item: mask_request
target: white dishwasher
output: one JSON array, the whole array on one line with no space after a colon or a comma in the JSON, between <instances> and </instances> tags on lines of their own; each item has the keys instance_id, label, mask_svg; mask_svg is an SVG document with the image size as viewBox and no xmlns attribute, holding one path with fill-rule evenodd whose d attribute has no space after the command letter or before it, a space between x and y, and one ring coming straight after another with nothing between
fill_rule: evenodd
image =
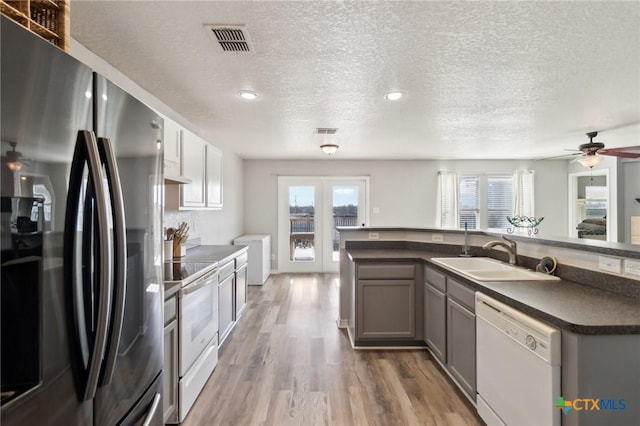
<instances>
[{"instance_id":1,"label":"white dishwasher","mask_svg":"<svg viewBox=\"0 0 640 426\"><path fill-rule=\"evenodd\" d=\"M526 315L498 301L480 293L476 293L477 394L477 407L480 417L490 426L496 425L519 426L529 425L536 426L561 424L561 411L555 406L561 391L561 334L559 330Z\"/></svg>"}]
</instances>

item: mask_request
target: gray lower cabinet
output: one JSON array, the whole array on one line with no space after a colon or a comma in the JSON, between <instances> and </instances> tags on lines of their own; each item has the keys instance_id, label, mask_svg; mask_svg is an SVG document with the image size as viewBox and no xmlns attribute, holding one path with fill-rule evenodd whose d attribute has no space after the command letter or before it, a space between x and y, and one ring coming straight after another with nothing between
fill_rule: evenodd
<instances>
[{"instance_id":1,"label":"gray lower cabinet","mask_svg":"<svg viewBox=\"0 0 640 426\"><path fill-rule=\"evenodd\" d=\"M464 307L451 298L447 298L447 366L450 372L457 380L459 384L468 395L475 399L476 389L476 343L475 314Z\"/></svg>"},{"instance_id":2,"label":"gray lower cabinet","mask_svg":"<svg viewBox=\"0 0 640 426\"><path fill-rule=\"evenodd\" d=\"M441 362L446 363L447 350L446 341L446 297L444 293L429 284L424 284L424 326L425 340L432 352Z\"/></svg>"},{"instance_id":3,"label":"gray lower cabinet","mask_svg":"<svg viewBox=\"0 0 640 426\"><path fill-rule=\"evenodd\" d=\"M374 342L381 344L411 344L419 333L419 339L422 340L422 291L418 292L419 296L419 327L417 327L416 316L416 265L412 263L383 263L357 263L354 268L355 272L352 317L349 327L351 332L355 332L355 343L367 344Z\"/></svg>"},{"instance_id":4,"label":"gray lower cabinet","mask_svg":"<svg viewBox=\"0 0 640 426\"><path fill-rule=\"evenodd\" d=\"M179 350L177 308L177 297L174 295L165 300L164 305L164 361L163 384L163 415L164 423L178 423L178 385L179 381L178 362Z\"/></svg>"},{"instance_id":5,"label":"gray lower cabinet","mask_svg":"<svg viewBox=\"0 0 640 426\"><path fill-rule=\"evenodd\" d=\"M425 279L424 290L424 320L425 340L433 355L437 358L456 381L461 389L475 402L476 396L476 359L475 292L460 281L425 265L424 275Z\"/></svg>"},{"instance_id":6,"label":"gray lower cabinet","mask_svg":"<svg viewBox=\"0 0 640 426\"><path fill-rule=\"evenodd\" d=\"M244 309L246 304L247 288L247 264L245 263L236 270L235 277L235 303L234 318L236 322L241 315Z\"/></svg>"},{"instance_id":7,"label":"gray lower cabinet","mask_svg":"<svg viewBox=\"0 0 640 426\"><path fill-rule=\"evenodd\" d=\"M218 285L219 321L219 345L221 346L233 327L234 323L234 306L235 302L234 297L234 287L235 275L231 274L221 280Z\"/></svg>"},{"instance_id":8,"label":"gray lower cabinet","mask_svg":"<svg viewBox=\"0 0 640 426\"><path fill-rule=\"evenodd\" d=\"M358 280L358 288L357 337L365 339L413 339L415 335L415 284L414 280Z\"/></svg>"},{"instance_id":9,"label":"gray lower cabinet","mask_svg":"<svg viewBox=\"0 0 640 426\"><path fill-rule=\"evenodd\" d=\"M175 320L164 327L164 361L165 369L163 375L164 388L163 403L164 410L163 413L164 422L166 423L177 414L178 406L178 385L179 381L178 372L178 335L177 320Z\"/></svg>"}]
</instances>

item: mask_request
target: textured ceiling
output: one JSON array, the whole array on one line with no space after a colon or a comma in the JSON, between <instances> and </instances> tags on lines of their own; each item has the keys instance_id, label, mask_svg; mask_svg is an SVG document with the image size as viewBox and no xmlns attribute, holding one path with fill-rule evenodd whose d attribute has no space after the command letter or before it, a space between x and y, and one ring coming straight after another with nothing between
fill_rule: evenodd
<instances>
[{"instance_id":1,"label":"textured ceiling","mask_svg":"<svg viewBox=\"0 0 640 426\"><path fill-rule=\"evenodd\" d=\"M612 2L519 2L297 1L293 2L73 1L71 9L72 36L193 123L213 143L226 146L245 158L322 158L320 137L312 133L316 127L338 127L335 142L341 146L334 158L402 158L477 159L540 158L559 155L588 141L584 133L594 130L603 131L598 139L609 147L640 145L640 2ZM256 54L221 53L203 24L246 24ZM237 95L242 88L259 92L258 100L248 102ZM394 103L382 98L391 89L402 90L406 96Z\"/></svg>"}]
</instances>

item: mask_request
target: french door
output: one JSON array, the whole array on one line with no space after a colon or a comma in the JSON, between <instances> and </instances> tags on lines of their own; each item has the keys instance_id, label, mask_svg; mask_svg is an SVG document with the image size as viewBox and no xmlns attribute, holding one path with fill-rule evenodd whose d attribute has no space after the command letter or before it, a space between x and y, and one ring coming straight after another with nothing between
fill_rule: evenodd
<instances>
[{"instance_id":1,"label":"french door","mask_svg":"<svg viewBox=\"0 0 640 426\"><path fill-rule=\"evenodd\" d=\"M278 221L278 269L282 272L337 272L339 268L339 234L336 229L337 226L361 226L367 223L367 205L368 177L278 177Z\"/></svg>"}]
</instances>

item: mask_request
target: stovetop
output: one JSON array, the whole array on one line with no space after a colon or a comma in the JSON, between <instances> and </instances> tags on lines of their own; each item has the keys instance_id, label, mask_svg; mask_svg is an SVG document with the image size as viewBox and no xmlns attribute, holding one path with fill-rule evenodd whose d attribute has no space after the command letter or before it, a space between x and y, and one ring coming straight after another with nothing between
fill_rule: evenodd
<instances>
[{"instance_id":1,"label":"stovetop","mask_svg":"<svg viewBox=\"0 0 640 426\"><path fill-rule=\"evenodd\" d=\"M217 262L193 262L171 261L166 261L164 264L164 283L174 283L181 282L183 286L207 272L216 268L217 266Z\"/></svg>"}]
</instances>

